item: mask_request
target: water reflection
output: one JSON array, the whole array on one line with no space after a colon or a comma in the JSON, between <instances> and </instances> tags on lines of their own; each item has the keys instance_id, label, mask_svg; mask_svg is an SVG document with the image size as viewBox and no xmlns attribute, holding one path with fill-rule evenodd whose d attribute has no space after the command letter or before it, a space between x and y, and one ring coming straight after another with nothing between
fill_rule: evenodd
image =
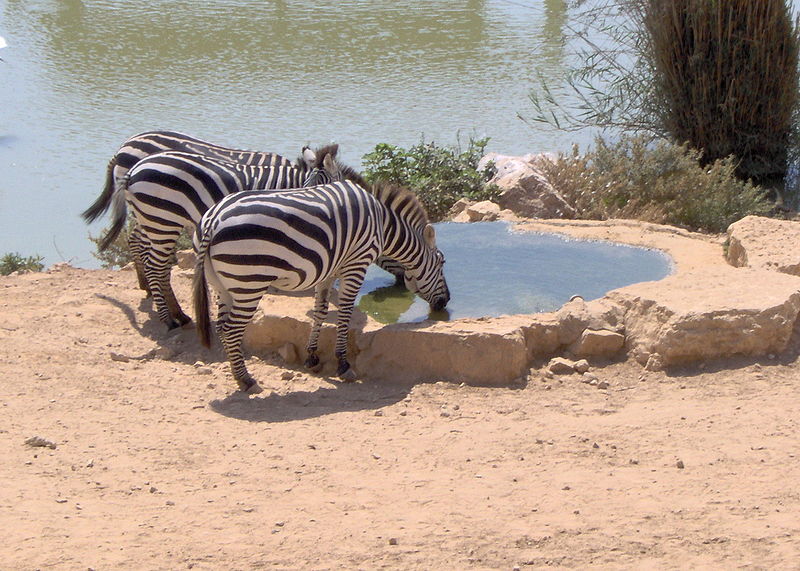
<instances>
[{"instance_id":1,"label":"water reflection","mask_svg":"<svg viewBox=\"0 0 800 571\"><path fill-rule=\"evenodd\" d=\"M370 267L358 304L359 308L381 323L412 322L428 319L444 320L473 317L536 313L556 310L576 294L588 301L601 297L610 290L637 282L661 279L671 272L670 258L660 252L611 243L569 240L560 236L512 231L508 224L500 222L463 224L441 223L436 225L437 244L447 257L446 276L452 297L446 311L433 314L426 302L402 288L386 284L394 278L377 267Z\"/></svg>"}]
</instances>

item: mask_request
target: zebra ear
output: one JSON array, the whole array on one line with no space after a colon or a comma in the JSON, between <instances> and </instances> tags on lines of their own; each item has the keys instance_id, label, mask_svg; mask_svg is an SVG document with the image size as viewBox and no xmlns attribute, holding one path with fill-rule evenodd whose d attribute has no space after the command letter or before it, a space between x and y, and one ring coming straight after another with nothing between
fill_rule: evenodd
<instances>
[{"instance_id":1,"label":"zebra ear","mask_svg":"<svg viewBox=\"0 0 800 571\"><path fill-rule=\"evenodd\" d=\"M309 168L314 168L317 158L315 152L307 146L304 146L302 150L302 157L304 161Z\"/></svg>"},{"instance_id":2,"label":"zebra ear","mask_svg":"<svg viewBox=\"0 0 800 571\"><path fill-rule=\"evenodd\" d=\"M323 159L323 167L330 175L336 179L339 173L339 167L334 159L332 154L326 154Z\"/></svg>"},{"instance_id":3,"label":"zebra ear","mask_svg":"<svg viewBox=\"0 0 800 571\"><path fill-rule=\"evenodd\" d=\"M428 246L432 248L436 248L435 235L435 231L432 225L427 224L423 231L423 237Z\"/></svg>"}]
</instances>

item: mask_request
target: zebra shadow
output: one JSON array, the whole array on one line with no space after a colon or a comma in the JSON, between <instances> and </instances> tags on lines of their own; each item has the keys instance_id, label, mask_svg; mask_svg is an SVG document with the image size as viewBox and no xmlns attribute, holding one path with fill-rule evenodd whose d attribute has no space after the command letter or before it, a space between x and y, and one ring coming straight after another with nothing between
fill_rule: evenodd
<instances>
[{"instance_id":1,"label":"zebra shadow","mask_svg":"<svg viewBox=\"0 0 800 571\"><path fill-rule=\"evenodd\" d=\"M212 410L226 417L253 422L265 422L276 423L310 419L337 413L380 409L401 401L410 393L411 386L392 385L354 384L338 384L332 387L320 387L312 391L298 391L285 394L272 393L265 396L252 397L240 392L233 393L223 399L211 401L209 405Z\"/></svg>"},{"instance_id":2,"label":"zebra shadow","mask_svg":"<svg viewBox=\"0 0 800 571\"><path fill-rule=\"evenodd\" d=\"M193 321L183 327L167 331L165 326L159 319L150 298L141 299L138 306L138 312L126 303L116 298L95 292L96 297L103 300L116 308L126 317L132 329L144 337L153 341L161 348L165 350L162 354L168 356L165 360L187 363L191 364L208 357L208 351L200 345ZM151 354L134 358L151 358L157 350L152 350Z\"/></svg>"}]
</instances>

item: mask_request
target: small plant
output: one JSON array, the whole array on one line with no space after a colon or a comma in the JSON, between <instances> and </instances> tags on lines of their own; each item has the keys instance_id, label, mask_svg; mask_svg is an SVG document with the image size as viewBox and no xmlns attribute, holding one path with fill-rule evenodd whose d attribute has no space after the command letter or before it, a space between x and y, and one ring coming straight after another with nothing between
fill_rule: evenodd
<instances>
[{"instance_id":1,"label":"small plant","mask_svg":"<svg viewBox=\"0 0 800 571\"><path fill-rule=\"evenodd\" d=\"M543 166L550 181L583 219L631 218L709 232L724 232L730 224L749 214L766 215L772 206L762 189L736 178L736 162L730 157L715 161L701 168L699 153L685 145L675 145L662 141L651 143L645 137L624 137L613 145L601 138L597 139L595 149L581 155L576 146L570 156L561 155L556 161Z\"/></svg>"},{"instance_id":2,"label":"small plant","mask_svg":"<svg viewBox=\"0 0 800 571\"><path fill-rule=\"evenodd\" d=\"M384 143L377 144L375 149L363 157L365 169L364 176L370 182L382 179L408 187L415 191L433 221L441 220L456 201L463 197L473 200L491 200L499 196L499 189L494 185L486 184L494 174L493 166L479 172L477 167L489 139L470 139L467 149L462 151L460 145L444 147L422 141L418 144L408 149Z\"/></svg>"},{"instance_id":3,"label":"small plant","mask_svg":"<svg viewBox=\"0 0 800 571\"><path fill-rule=\"evenodd\" d=\"M128 238L136 223L136 218L130 215L126 227L109 246L103 251L98 250L91 254L100 261L101 265L104 269L111 269L120 268L126 265L132 261L128 244ZM184 229L181 234L177 242L176 251L192 248L191 231ZM89 239L98 246L104 234L109 230L105 228L99 237L89 235ZM176 263L173 255L173 264Z\"/></svg>"},{"instance_id":4,"label":"small plant","mask_svg":"<svg viewBox=\"0 0 800 571\"><path fill-rule=\"evenodd\" d=\"M17 253L6 253L0 260L0 275L7 276L14 272L41 272L44 268L44 264L42 263L43 257L39 255L24 257Z\"/></svg>"}]
</instances>

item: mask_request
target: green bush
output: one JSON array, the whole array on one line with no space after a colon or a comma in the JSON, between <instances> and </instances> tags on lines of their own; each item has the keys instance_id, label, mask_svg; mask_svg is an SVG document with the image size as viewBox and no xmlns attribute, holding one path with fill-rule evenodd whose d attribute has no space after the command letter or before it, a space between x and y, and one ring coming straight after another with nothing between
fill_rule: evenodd
<instances>
[{"instance_id":1,"label":"green bush","mask_svg":"<svg viewBox=\"0 0 800 571\"><path fill-rule=\"evenodd\" d=\"M44 268L44 264L42 263L43 257L38 255L33 256L23 257L18 253L6 253L0 260L0 275L7 276L16 271L25 272L41 272Z\"/></svg>"},{"instance_id":2,"label":"green bush","mask_svg":"<svg viewBox=\"0 0 800 571\"><path fill-rule=\"evenodd\" d=\"M680 146L661 141L654 143L643 137L624 137L613 145L598 137L594 150L581 154L576 146L571 155L561 155L552 163L543 165L548 179L577 211L582 219L631 218L709 232L724 232L730 224L747 215L764 215L770 211L771 203L765 198L763 190L736 177L736 162L731 158L726 158L701 167L699 153L685 145Z\"/></svg>"},{"instance_id":3,"label":"green bush","mask_svg":"<svg viewBox=\"0 0 800 571\"><path fill-rule=\"evenodd\" d=\"M135 217L129 216L126 228L122 231L106 250L102 251L97 250L91 254L100 261L102 267L106 269L120 268L126 265L132 261L128 245L128 238L136 223ZM179 238L176 246L176 250L192 249L191 231L184 229ZM104 234L108 231L108 227L102 231L101 236L94 237L90 235L89 239L98 246ZM173 255L173 264L176 262Z\"/></svg>"},{"instance_id":4,"label":"green bush","mask_svg":"<svg viewBox=\"0 0 800 571\"><path fill-rule=\"evenodd\" d=\"M467 149L462 151L460 145L444 147L422 141L408 149L384 143L377 144L375 149L363 157L365 170L364 175L368 182L386 180L413 189L425 207L432 222L441 220L457 200L464 197L474 200L490 200L498 198L499 190L496 186L487 184L495 172L493 166L478 172L477 165L482 156L489 139L470 139Z\"/></svg>"}]
</instances>

